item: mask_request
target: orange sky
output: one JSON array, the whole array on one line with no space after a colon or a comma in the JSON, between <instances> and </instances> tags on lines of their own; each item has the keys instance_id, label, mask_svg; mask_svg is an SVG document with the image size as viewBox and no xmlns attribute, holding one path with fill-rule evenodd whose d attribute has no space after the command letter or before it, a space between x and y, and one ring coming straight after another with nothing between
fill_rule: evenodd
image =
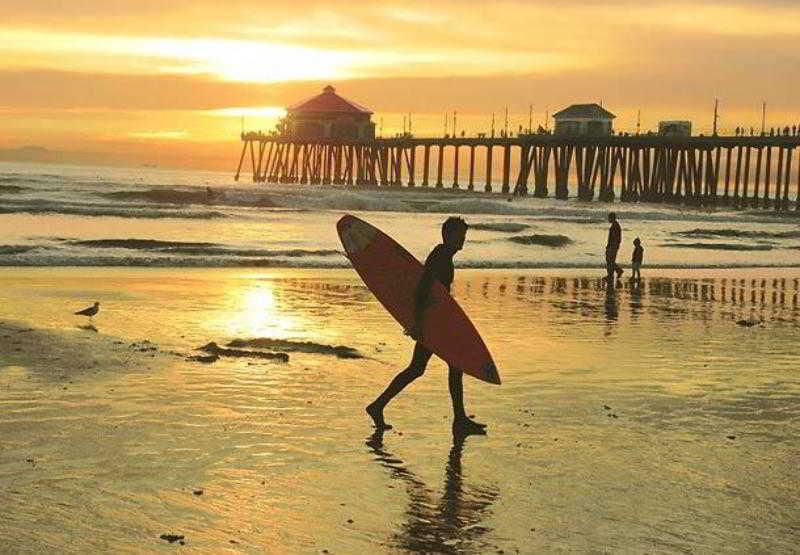
<instances>
[{"instance_id":1,"label":"orange sky","mask_svg":"<svg viewBox=\"0 0 800 555\"><path fill-rule=\"evenodd\" d=\"M240 114L246 114L247 128L270 129L284 106L316 93L330 81L341 94L375 110L375 122L384 121L384 135L401 130L403 114L411 111L416 135L443 134L444 113L458 110L458 127L469 134L488 129L493 111L501 128L505 106L510 110L510 127L527 126L529 105L533 105L535 127L546 115L574 102L600 102L617 115L616 129L634 130L637 110L641 109L643 129L655 128L659 119L692 119L698 133L709 130L714 98L720 97L722 130L741 125L760 127L762 99L768 102L767 126L800 123L800 3L793 0L664 2L623 0L600 2L569 0L532 1L446 0L388 4L369 1L169 0L5 0L0 33L0 149L32 144L59 150L86 151L141 163L231 170L237 161Z\"/></svg>"}]
</instances>

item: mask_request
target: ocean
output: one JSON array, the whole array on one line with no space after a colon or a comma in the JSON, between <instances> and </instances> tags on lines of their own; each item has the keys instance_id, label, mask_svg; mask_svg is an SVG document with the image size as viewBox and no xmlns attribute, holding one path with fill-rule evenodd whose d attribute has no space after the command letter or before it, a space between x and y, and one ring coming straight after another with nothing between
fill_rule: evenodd
<instances>
[{"instance_id":1,"label":"ocean","mask_svg":"<svg viewBox=\"0 0 800 555\"><path fill-rule=\"evenodd\" d=\"M639 235L645 248L645 268L797 267L800 263L800 227L797 219L764 211L703 210L678 206L567 201L527 198L510 201L502 195L456 193L449 189L382 190L324 186L235 183L229 173L2 163L0 167L0 266L284 267L313 268L349 268L335 231L335 221L344 213L355 212L394 237L421 259L439 240L439 225L447 215L462 215L472 227L466 248L456 257L459 268L602 268L608 210L616 211L624 232L620 263L630 262L633 238Z\"/></svg>"},{"instance_id":2,"label":"ocean","mask_svg":"<svg viewBox=\"0 0 800 555\"><path fill-rule=\"evenodd\" d=\"M792 217L629 204L580 203L434 191L385 191L305 186L235 184L228 173L2 164L0 173L0 442L0 552L151 552L184 546L200 553L380 553L713 552L790 553L798 550L800 398L798 330L800 323L800 230ZM488 425L488 436L453 437L446 365L434 356L426 372L384 411L394 429L377 434L363 409L410 360L413 343L366 288L341 252L334 224L345 211L356 213L391 234L422 259L439 239L439 223L449 215L463 215L472 226L464 251L459 252L452 292L487 342L503 381L499 387L465 377L466 411ZM617 210L624 234L621 263L630 261L631 240L640 235L646 250L642 281L606 288L602 282L607 210ZM101 311L91 319L73 313L97 301Z\"/></svg>"}]
</instances>

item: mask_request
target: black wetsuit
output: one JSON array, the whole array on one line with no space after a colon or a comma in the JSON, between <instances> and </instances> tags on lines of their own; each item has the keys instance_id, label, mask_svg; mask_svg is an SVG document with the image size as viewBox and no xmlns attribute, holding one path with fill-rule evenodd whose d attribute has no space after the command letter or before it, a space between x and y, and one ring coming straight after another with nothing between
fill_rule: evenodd
<instances>
[{"instance_id":1,"label":"black wetsuit","mask_svg":"<svg viewBox=\"0 0 800 555\"><path fill-rule=\"evenodd\" d=\"M424 320L424 312L428 304L431 286L436 279L449 290L454 276L453 253L449 252L443 244L439 244L431 252L426 260L421 278L415 296L415 315L418 329ZM413 353L412 359L407 368L397 375L373 404L381 408L385 407L389 401L413 381L424 374L428 363L433 354L430 350L420 343L416 341ZM463 401L463 371L450 365L449 370L449 387L455 419L466 419Z\"/></svg>"},{"instance_id":2,"label":"black wetsuit","mask_svg":"<svg viewBox=\"0 0 800 555\"><path fill-rule=\"evenodd\" d=\"M438 244L431 252L426 259L422 276L418 285L415 297L415 318L421 322L424 318L424 312L427 307L430 291L434 281L439 281L449 292L454 278L454 270L453 257L455 253L450 253L443 244ZM433 353L417 341L415 347L412 365L416 362L426 365Z\"/></svg>"},{"instance_id":3,"label":"black wetsuit","mask_svg":"<svg viewBox=\"0 0 800 555\"><path fill-rule=\"evenodd\" d=\"M621 267L615 262L622 238L622 231L619 223L615 220L611 225L609 229L607 245L606 246L606 256L607 276L609 280L613 280L613 275L615 271L619 274L621 274Z\"/></svg>"}]
</instances>

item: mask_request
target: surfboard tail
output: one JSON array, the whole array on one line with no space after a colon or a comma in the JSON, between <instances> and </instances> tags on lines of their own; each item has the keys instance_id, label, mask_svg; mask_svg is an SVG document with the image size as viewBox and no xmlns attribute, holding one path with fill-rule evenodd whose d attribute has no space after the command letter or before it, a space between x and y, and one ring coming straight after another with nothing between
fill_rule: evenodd
<instances>
[{"instance_id":1,"label":"surfboard tail","mask_svg":"<svg viewBox=\"0 0 800 555\"><path fill-rule=\"evenodd\" d=\"M489 362L481 369L486 377L486 381L500 386L501 382L497 368L494 362Z\"/></svg>"}]
</instances>

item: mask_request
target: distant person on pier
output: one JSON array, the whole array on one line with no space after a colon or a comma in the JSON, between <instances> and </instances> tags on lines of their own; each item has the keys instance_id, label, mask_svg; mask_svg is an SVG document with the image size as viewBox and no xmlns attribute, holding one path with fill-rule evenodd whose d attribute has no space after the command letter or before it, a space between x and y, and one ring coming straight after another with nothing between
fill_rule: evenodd
<instances>
[{"instance_id":1,"label":"distant person on pier","mask_svg":"<svg viewBox=\"0 0 800 555\"><path fill-rule=\"evenodd\" d=\"M633 242L634 246L632 257L632 280L637 281L641 281L641 277L640 270L643 260L644 248L642 247L640 238L636 237Z\"/></svg>"},{"instance_id":2,"label":"distant person on pier","mask_svg":"<svg viewBox=\"0 0 800 555\"><path fill-rule=\"evenodd\" d=\"M613 287L614 283L614 275L616 271L616 279L620 279L623 273L623 269L616 263L616 259L622 238L622 231L614 212L608 213L608 222L611 224L609 228L606 249L605 253L607 273L606 280L609 287Z\"/></svg>"},{"instance_id":3,"label":"distant person on pier","mask_svg":"<svg viewBox=\"0 0 800 555\"><path fill-rule=\"evenodd\" d=\"M437 280L449 290L454 276L453 256L463 248L468 226L462 218L450 217L442 225L442 243L433 248L425 261L424 270L417 288L415 302L415 323L407 333L416 341L411 363L394 378L379 397L366 407L366 411L373 420L377 430L392 428L384 420L383 410L392 400L416 379L422 376L433 353L420 343L426 310L428 306L431 287ZM454 417L452 427L454 435L485 434L485 425L468 418L464 408L462 379L464 374L460 369L449 366L449 387Z\"/></svg>"}]
</instances>

